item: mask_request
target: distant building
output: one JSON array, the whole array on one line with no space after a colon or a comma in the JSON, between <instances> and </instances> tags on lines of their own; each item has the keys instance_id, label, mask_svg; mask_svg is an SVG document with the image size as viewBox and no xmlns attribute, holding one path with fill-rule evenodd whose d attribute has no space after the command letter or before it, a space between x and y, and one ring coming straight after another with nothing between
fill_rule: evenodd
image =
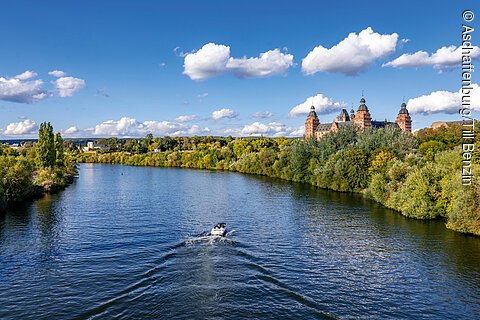
<instances>
[{"instance_id":1,"label":"distant building","mask_svg":"<svg viewBox=\"0 0 480 320\"><path fill-rule=\"evenodd\" d=\"M405 103L402 103L400 110L395 122L381 121L373 121L366 104L366 100L362 97L356 113L353 109L348 113L346 109L342 109L340 113L333 122L329 123L321 124L315 111L315 107L312 106L306 120L305 127L305 136L307 139L314 138L318 140L330 132L336 132L340 127L354 125L362 130L373 127L376 128L382 128L390 125L398 127L406 133L412 133L412 121L407 109Z\"/></svg>"},{"instance_id":2,"label":"distant building","mask_svg":"<svg viewBox=\"0 0 480 320\"><path fill-rule=\"evenodd\" d=\"M83 147L83 152L86 152L100 150L107 151L110 149L104 145L98 144L96 142L92 141L88 141L85 147Z\"/></svg>"}]
</instances>

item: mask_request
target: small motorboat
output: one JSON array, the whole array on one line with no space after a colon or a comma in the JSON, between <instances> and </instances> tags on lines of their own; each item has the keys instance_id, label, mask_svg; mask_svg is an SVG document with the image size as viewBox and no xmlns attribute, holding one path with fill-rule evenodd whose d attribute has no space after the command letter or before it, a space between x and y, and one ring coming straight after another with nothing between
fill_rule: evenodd
<instances>
[{"instance_id":1,"label":"small motorboat","mask_svg":"<svg viewBox=\"0 0 480 320\"><path fill-rule=\"evenodd\" d=\"M226 223L217 223L212 229L210 233L210 236L219 236L223 237L226 235L226 231L225 226L226 228Z\"/></svg>"}]
</instances>

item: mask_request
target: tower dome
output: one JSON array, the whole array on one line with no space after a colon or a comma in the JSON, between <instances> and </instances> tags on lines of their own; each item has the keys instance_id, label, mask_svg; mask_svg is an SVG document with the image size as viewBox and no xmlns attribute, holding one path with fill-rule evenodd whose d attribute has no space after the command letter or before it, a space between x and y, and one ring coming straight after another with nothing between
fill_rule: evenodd
<instances>
[{"instance_id":1,"label":"tower dome","mask_svg":"<svg viewBox=\"0 0 480 320\"><path fill-rule=\"evenodd\" d=\"M358 111L368 111L368 109L365 103L366 103L366 101L363 96L360 101L360 104L358 108Z\"/></svg>"},{"instance_id":2,"label":"tower dome","mask_svg":"<svg viewBox=\"0 0 480 320\"><path fill-rule=\"evenodd\" d=\"M315 112L315 107L312 105L310 109L309 115L307 116L310 116L317 117L316 110Z\"/></svg>"},{"instance_id":3,"label":"tower dome","mask_svg":"<svg viewBox=\"0 0 480 320\"><path fill-rule=\"evenodd\" d=\"M404 101L401 105L401 110L400 108L399 114L407 114L407 115L409 114L407 109L406 106L406 105Z\"/></svg>"}]
</instances>

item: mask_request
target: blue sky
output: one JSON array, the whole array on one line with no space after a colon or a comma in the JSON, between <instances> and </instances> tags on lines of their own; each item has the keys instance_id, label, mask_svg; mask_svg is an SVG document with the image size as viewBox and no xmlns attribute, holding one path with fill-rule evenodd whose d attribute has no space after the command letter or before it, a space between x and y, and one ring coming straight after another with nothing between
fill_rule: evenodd
<instances>
[{"instance_id":1,"label":"blue sky","mask_svg":"<svg viewBox=\"0 0 480 320\"><path fill-rule=\"evenodd\" d=\"M307 108L313 101L319 111L321 122L330 122L342 107L356 109L363 90L373 119L394 121L404 97L412 114L414 130L428 125L437 120L462 120L455 113L457 93L461 84L460 69L456 60L461 42L462 10L469 9L480 14L480 5L455 1L342 1L161 1L20 1L3 2L0 14L1 45L0 56L0 138L33 137L41 121L49 121L66 136L142 136L149 132L159 136L168 135L301 135ZM480 49L476 48L471 56L480 58ZM475 20L469 24L475 28L479 22ZM472 43L477 44L475 31Z\"/></svg>"}]
</instances>

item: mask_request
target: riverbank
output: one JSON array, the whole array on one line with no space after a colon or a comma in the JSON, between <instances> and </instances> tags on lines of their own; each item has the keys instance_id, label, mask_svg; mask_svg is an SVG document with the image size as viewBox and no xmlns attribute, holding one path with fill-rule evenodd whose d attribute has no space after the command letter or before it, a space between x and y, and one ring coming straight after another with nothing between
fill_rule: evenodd
<instances>
[{"instance_id":1,"label":"riverbank","mask_svg":"<svg viewBox=\"0 0 480 320\"><path fill-rule=\"evenodd\" d=\"M25 201L31 200L42 196L45 194L52 194L60 191L64 189L74 181L77 173L76 165L74 163L67 167L67 166L48 168L35 168L33 162L26 158L21 157L0 157L0 211L4 211L11 205Z\"/></svg>"},{"instance_id":2,"label":"riverbank","mask_svg":"<svg viewBox=\"0 0 480 320\"><path fill-rule=\"evenodd\" d=\"M45 122L40 124L38 137L38 141L34 144L25 145L18 149L14 149L8 146L0 145L0 210L5 210L8 205L21 202L41 195L45 193L53 193L64 188L72 182L77 172L75 158L64 150L64 141L60 133L54 134L52 124Z\"/></svg>"},{"instance_id":3,"label":"riverbank","mask_svg":"<svg viewBox=\"0 0 480 320\"><path fill-rule=\"evenodd\" d=\"M415 139L393 129L388 129L361 133L341 131L319 141L290 141L270 139L234 139L226 142L224 138L212 139L206 143L198 141L189 151L176 147L159 152L134 153L122 151L117 152L80 154L76 161L90 163L105 163L138 166L172 167L223 170L279 178L285 180L310 184L321 188L344 192L362 193L387 207L395 210L408 217L416 219L443 219L447 228L460 232L480 235L480 187L476 179L473 186L461 186L461 155L458 149L437 151L433 152L422 143L419 148ZM476 175L480 175L480 166L474 162L473 170Z\"/></svg>"}]
</instances>

